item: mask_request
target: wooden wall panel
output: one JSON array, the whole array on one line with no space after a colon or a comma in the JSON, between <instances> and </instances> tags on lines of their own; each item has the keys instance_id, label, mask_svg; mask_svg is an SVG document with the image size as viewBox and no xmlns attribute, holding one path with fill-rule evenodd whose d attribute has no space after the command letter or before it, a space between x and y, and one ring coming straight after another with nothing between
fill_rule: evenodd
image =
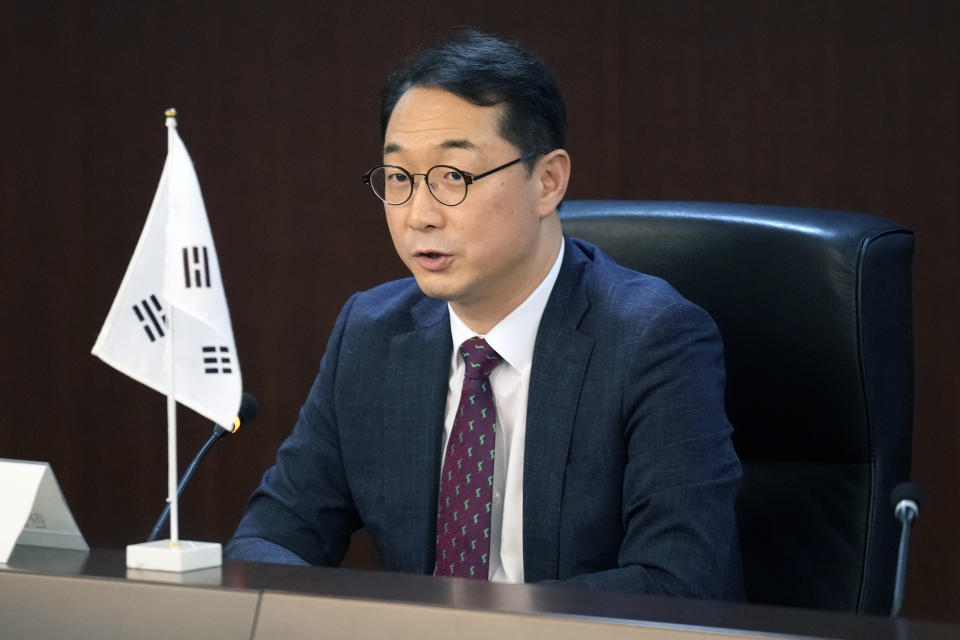
<instances>
[{"instance_id":1,"label":"wooden wall panel","mask_svg":"<svg viewBox=\"0 0 960 640\"><path fill-rule=\"evenodd\" d=\"M294 422L338 310L350 293L405 273L392 251L378 204L359 183L358 174L378 160L377 95L386 74L400 59L450 25L470 23L520 39L553 65L568 97L574 175L569 197L719 200L863 210L887 216L917 229L915 475L929 496L914 537L907 607L912 615L960 621L960 504L956 469L960 464L960 346L955 329L958 307L960 172L960 5L950 1L683 1L395 3L332 2L6 3L0 9L0 220L2 224L0 334L2 342L0 456L51 461L84 533L95 546L117 547L144 539L164 499L165 400L88 355L144 222L165 156L164 107L179 108L181 134L196 164L221 260L247 389L259 396L263 409L257 424L212 452L183 502L182 535L219 541L230 536L246 498ZM181 460L184 466L211 428L185 409L181 415Z\"/></svg>"}]
</instances>

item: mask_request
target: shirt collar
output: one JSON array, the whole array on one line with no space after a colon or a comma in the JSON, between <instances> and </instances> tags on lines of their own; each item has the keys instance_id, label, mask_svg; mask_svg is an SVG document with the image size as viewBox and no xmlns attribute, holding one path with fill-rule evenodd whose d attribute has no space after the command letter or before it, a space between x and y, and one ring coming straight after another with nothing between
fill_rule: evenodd
<instances>
[{"instance_id":1,"label":"shirt collar","mask_svg":"<svg viewBox=\"0 0 960 640\"><path fill-rule=\"evenodd\" d=\"M503 359L508 365L521 372L527 372L532 365L534 346L539 325L551 292L559 274L564 253L565 239L562 239L558 255L552 268L544 279L525 301L493 327L484 337L487 342ZM456 355L461 343L477 334L466 326L448 303L455 367L461 366L462 362Z\"/></svg>"}]
</instances>

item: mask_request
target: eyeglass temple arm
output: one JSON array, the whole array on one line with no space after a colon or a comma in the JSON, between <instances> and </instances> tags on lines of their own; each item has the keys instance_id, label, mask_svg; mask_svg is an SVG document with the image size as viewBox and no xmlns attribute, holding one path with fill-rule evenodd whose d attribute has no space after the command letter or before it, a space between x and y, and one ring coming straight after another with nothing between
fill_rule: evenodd
<instances>
[{"instance_id":1,"label":"eyeglass temple arm","mask_svg":"<svg viewBox=\"0 0 960 640\"><path fill-rule=\"evenodd\" d=\"M466 172L462 172L466 179L467 184L471 184L472 182L514 165L522 161L525 161L542 154L538 152L533 152L524 155L512 161L506 163L479 175L474 176Z\"/></svg>"}]
</instances>

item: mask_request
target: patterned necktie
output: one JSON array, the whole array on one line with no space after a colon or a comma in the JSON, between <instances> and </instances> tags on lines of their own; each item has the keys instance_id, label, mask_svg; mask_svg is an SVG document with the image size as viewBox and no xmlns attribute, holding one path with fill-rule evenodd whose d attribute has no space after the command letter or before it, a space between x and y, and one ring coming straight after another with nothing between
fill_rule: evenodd
<instances>
[{"instance_id":1,"label":"patterned necktie","mask_svg":"<svg viewBox=\"0 0 960 640\"><path fill-rule=\"evenodd\" d=\"M494 445L497 418L489 374L502 359L483 339L476 337L466 340L459 349L465 363L465 376L459 405L446 449L439 490L435 575L484 579L488 577L494 460Z\"/></svg>"}]
</instances>

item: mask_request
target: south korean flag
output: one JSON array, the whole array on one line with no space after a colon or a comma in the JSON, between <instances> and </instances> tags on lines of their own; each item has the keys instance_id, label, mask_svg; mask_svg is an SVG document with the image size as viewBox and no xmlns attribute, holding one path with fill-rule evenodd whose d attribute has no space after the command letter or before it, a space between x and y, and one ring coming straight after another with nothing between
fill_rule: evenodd
<instances>
[{"instance_id":1,"label":"south korean flag","mask_svg":"<svg viewBox=\"0 0 960 640\"><path fill-rule=\"evenodd\" d=\"M164 394L169 394L171 365L176 400L218 424L231 425L241 404L242 382L230 317L216 251L194 167L186 149L178 134L175 117L167 117L168 153L159 184L143 230L115 299L91 353L123 373Z\"/></svg>"}]
</instances>

